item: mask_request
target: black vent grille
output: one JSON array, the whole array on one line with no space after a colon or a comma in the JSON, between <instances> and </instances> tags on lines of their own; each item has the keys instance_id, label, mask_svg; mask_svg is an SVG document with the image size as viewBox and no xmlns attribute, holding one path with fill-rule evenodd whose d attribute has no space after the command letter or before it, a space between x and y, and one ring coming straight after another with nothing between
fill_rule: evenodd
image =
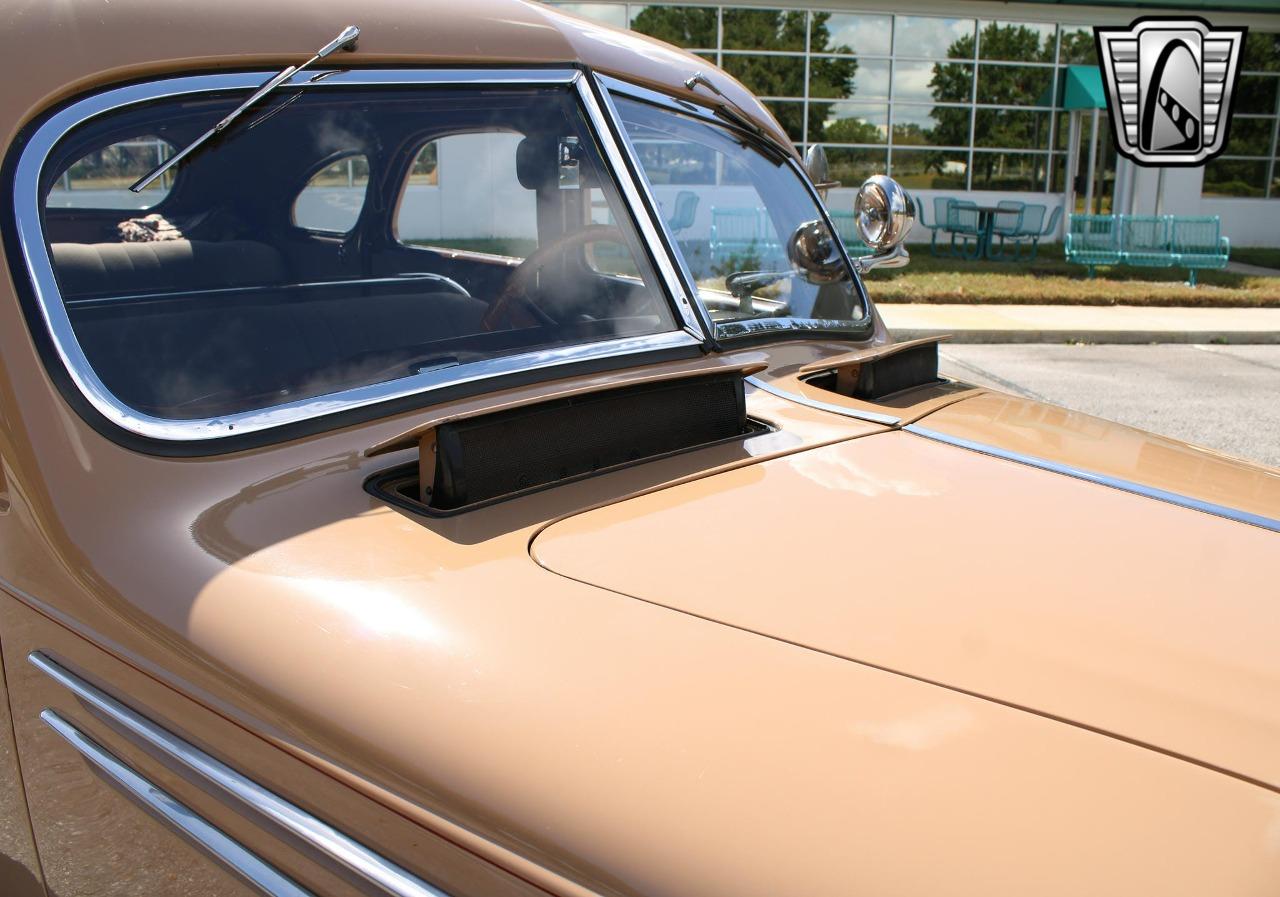
<instances>
[{"instance_id":1,"label":"black vent grille","mask_svg":"<svg viewBox=\"0 0 1280 897\"><path fill-rule=\"evenodd\" d=\"M736 437L749 432L741 372L726 375L708 375L578 396L441 425L436 431L436 457L434 481L427 496L431 508L452 510L619 465Z\"/></svg>"}]
</instances>

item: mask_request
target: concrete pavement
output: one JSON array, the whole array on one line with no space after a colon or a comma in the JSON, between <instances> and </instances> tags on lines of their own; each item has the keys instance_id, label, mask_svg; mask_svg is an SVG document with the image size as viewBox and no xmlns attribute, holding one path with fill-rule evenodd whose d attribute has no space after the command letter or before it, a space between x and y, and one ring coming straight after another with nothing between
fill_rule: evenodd
<instances>
[{"instance_id":1,"label":"concrete pavement","mask_svg":"<svg viewBox=\"0 0 1280 897\"><path fill-rule=\"evenodd\" d=\"M1071 408L1222 451L1235 456L1280 467L1280 346L1166 345L942 345L941 371L959 379Z\"/></svg>"},{"instance_id":2,"label":"concrete pavement","mask_svg":"<svg viewBox=\"0 0 1280 897\"><path fill-rule=\"evenodd\" d=\"M1134 344L1157 343L1183 343L1280 344L1280 308L1222 308L1130 306L907 304L883 303L877 306L890 330L901 340L944 333L953 334L956 343L1065 343L1072 342Z\"/></svg>"}]
</instances>

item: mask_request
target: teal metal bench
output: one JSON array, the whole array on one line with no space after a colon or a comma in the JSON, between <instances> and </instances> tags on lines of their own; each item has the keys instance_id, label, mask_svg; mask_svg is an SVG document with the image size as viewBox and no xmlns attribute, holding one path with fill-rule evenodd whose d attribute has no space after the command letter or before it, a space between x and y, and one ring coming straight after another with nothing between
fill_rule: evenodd
<instances>
[{"instance_id":1,"label":"teal metal bench","mask_svg":"<svg viewBox=\"0 0 1280 897\"><path fill-rule=\"evenodd\" d=\"M1066 261L1089 266L1089 277L1094 277L1096 266L1124 264L1147 267L1184 267L1188 269L1188 285L1196 286L1198 269L1223 269L1229 261L1229 240L1220 234L1220 220L1215 216L1196 217L1174 216L1116 216L1072 215L1064 248Z\"/></svg>"},{"instance_id":2,"label":"teal metal bench","mask_svg":"<svg viewBox=\"0 0 1280 897\"><path fill-rule=\"evenodd\" d=\"M856 224L853 212L847 211L838 211L829 213L836 228L837 233L844 245L848 255L852 258L870 256L874 251L862 241L857 231Z\"/></svg>"},{"instance_id":3,"label":"teal metal bench","mask_svg":"<svg viewBox=\"0 0 1280 897\"><path fill-rule=\"evenodd\" d=\"M1220 234L1220 218L1213 217L1171 217L1171 248L1176 258L1175 265L1187 268L1189 272L1189 284L1195 286L1197 269L1224 269L1229 261L1230 244L1228 238Z\"/></svg>"},{"instance_id":4,"label":"teal metal bench","mask_svg":"<svg viewBox=\"0 0 1280 897\"><path fill-rule=\"evenodd\" d=\"M1064 245L1066 261L1086 265L1091 278L1095 276L1097 266L1121 263L1120 232L1115 216L1089 215L1072 215L1069 220L1069 226Z\"/></svg>"},{"instance_id":5,"label":"teal metal bench","mask_svg":"<svg viewBox=\"0 0 1280 897\"><path fill-rule=\"evenodd\" d=\"M766 267L776 266L782 256L781 246L775 237L764 209L753 207L712 207L711 213L712 221L710 233L710 254L713 265L726 263L732 260L736 264Z\"/></svg>"}]
</instances>

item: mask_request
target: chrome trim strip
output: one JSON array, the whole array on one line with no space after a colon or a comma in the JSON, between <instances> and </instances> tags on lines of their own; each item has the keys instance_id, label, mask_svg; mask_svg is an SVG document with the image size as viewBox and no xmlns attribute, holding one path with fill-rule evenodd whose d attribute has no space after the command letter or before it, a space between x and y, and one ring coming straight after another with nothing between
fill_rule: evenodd
<instances>
[{"instance_id":1,"label":"chrome trim strip","mask_svg":"<svg viewBox=\"0 0 1280 897\"><path fill-rule=\"evenodd\" d=\"M745 382L775 396L813 408L870 422L893 426L901 424L901 418L886 414L849 408L812 399L797 393L779 388L753 375L745 378Z\"/></svg>"},{"instance_id":2,"label":"chrome trim strip","mask_svg":"<svg viewBox=\"0 0 1280 897\"><path fill-rule=\"evenodd\" d=\"M146 437L192 444L261 430L422 393L437 388L475 382L515 372L542 369L585 360L635 356L665 349L703 345L706 337L685 330L542 350L434 371L262 409L213 418L174 420L145 415L118 400L106 387L88 361L76 337L59 290L41 226L43 212L38 190L40 173L52 148L71 130L100 115L129 105L177 96L256 87L269 72L211 74L167 79L125 86L88 97L56 112L34 132L19 158L14 179L13 199L17 236L43 319L57 352L76 387L99 413L125 430ZM426 69L370 71L362 70L320 72L300 81L292 80L289 86L314 88L380 85L508 84L517 85L574 85L586 108L589 120L606 150L612 142L607 127L602 127L601 113L579 71L569 69ZM633 210L647 240L651 233L638 207ZM635 191L622 170L618 178L625 193Z\"/></svg>"},{"instance_id":3,"label":"chrome trim strip","mask_svg":"<svg viewBox=\"0 0 1280 897\"><path fill-rule=\"evenodd\" d=\"M100 746L53 710L45 709L39 717L87 760L128 793L212 855L226 867L269 897L314 897L305 889L143 777Z\"/></svg>"},{"instance_id":4,"label":"chrome trim strip","mask_svg":"<svg viewBox=\"0 0 1280 897\"><path fill-rule=\"evenodd\" d=\"M593 76L599 92L600 104L595 103L594 92L584 86L584 93L593 95L587 108L601 115L600 130L609 133L609 142L606 148L611 162L619 172L619 179L625 182L635 217L646 222L645 236L650 239L652 248L663 247L661 269L673 295L679 297L680 308L687 327L711 340L715 337L715 325L706 309L697 299L696 282L686 264L674 236L670 233L634 148L611 97L608 82L623 83L599 74Z\"/></svg>"},{"instance_id":5,"label":"chrome trim strip","mask_svg":"<svg viewBox=\"0 0 1280 897\"><path fill-rule=\"evenodd\" d=\"M1099 473L998 447L961 438L914 424L901 428L905 431L936 441L991 456L1079 479L1186 508L1202 512L1280 533L1280 520L1205 501L1121 478Z\"/></svg>"},{"instance_id":6,"label":"chrome trim strip","mask_svg":"<svg viewBox=\"0 0 1280 897\"><path fill-rule=\"evenodd\" d=\"M327 824L174 735L68 671L38 651L28 655L29 662L121 727L224 793L240 802L369 883L396 897L450 897L441 891Z\"/></svg>"}]
</instances>

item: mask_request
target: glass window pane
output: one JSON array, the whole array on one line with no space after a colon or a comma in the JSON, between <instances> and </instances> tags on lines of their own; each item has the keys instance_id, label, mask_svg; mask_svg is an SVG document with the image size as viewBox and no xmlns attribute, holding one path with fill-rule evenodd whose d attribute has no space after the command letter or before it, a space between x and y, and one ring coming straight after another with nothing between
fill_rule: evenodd
<instances>
[{"instance_id":1,"label":"glass window pane","mask_svg":"<svg viewBox=\"0 0 1280 897\"><path fill-rule=\"evenodd\" d=\"M977 109L975 124L975 146L1022 149L1049 149L1050 112L1000 109Z\"/></svg>"},{"instance_id":2,"label":"glass window pane","mask_svg":"<svg viewBox=\"0 0 1280 897\"><path fill-rule=\"evenodd\" d=\"M890 174L908 189L946 189L965 190L968 152L911 149L901 150L894 148Z\"/></svg>"},{"instance_id":3,"label":"glass window pane","mask_svg":"<svg viewBox=\"0 0 1280 897\"><path fill-rule=\"evenodd\" d=\"M972 190L1025 191L1038 192L1043 191L1045 174L1048 158L1046 154L974 152Z\"/></svg>"},{"instance_id":4,"label":"glass window pane","mask_svg":"<svg viewBox=\"0 0 1280 897\"><path fill-rule=\"evenodd\" d=\"M804 140L803 133L804 105L803 101L765 101L764 104L791 138L793 142L799 143Z\"/></svg>"},{"instance_id":5,"label":"glass window pane","mask_svg":"<svg viewBox=\"0 0 1280 897\"><path fill-rule=\"evenodd\" d=\"M804 58L799 56L768 56L725 54L723 58L723 68L739 80L759 97L804 98Z\"/></svg>"},{"instance_id":6,"label":"glass window pane","mask_svg":"<svg viewBox=\"0 0 1280 897\"><path fill-rule=\"evenodd\" d=\"M368 158L362 154L353 154L332 163L316 173L295 200L293 215L294 224L305 229L331 233L345 234L355 226L365 202L369 177Z\"/></svg>"},{"instance_id":7,"label":"glass window pane","mask_svg":"<svg viewBox=\"0 0 1280 897\"><path fill-rule=\"evenodd\" d=\"M943 18L927 16L896 16L896 23L894 52L895 56L914 56L930 58L972 59L974 55L975 20Z\"/></svg>"},{"instance_id":8,"label":"glass window pane","mask_svg":"<svg viewBox=\"0 0 1280 897\"><path fill-rule=\"evenodd\" d=\"M869 144L882 144L887 141L888 127L888 107L882 103L863 103L844 102L840 103L810 103L809 141L816 142Z\"/></svg>"},{"instance_id":9,"label":"glass window pane","mask_svg":"<svg viewBox=\"0 0 1280 897\"><path fill-rule=\"evenodd\" d=\"M1053 24L985 21L979 24L979 58L984 59L1030 62L1052 62L1054 58L1056 28Z\"/></svg>"},{"instance_id":10,"label":"glass window pane","mask_svg":"<svg viewBox=\"0 0 1280 897\"><path fill-rule=\"evenodd\" d=\"M818 53L870 54L886 56L890 54L892 33L892 17L887 15L874 15L816 12L812 16L810 28L811 52Z\"/></svg>"},{"instance_id":11,"label":"glass window pane","mask_svg":"<svg viewBox=\"0 0 1280 897\"><path fill-rule=\"evenodd\" d=\"M681 203L695 208L678 236L679 248L696 283L698 296L724 336L752 331L740 321L784 317L837 320L847 326L864 312L855 284L828 230L823 226L814 249L820 255L803 268L794 263L786 248L800 228L810 228L819 218L819 206L790 165L774 156L767 156L720 125L619 96L616 107L632 141L656 140L690 145L692 153L713 152L719 177L717 184L679 189L654 186L654 191L672 221ZM662 176L645 165L644 172L654 182Z\"/></svg>"},{"instance_id":12,"label":"glass window pane","mask_svg":"<svg viewBox=\"0 0 1280 897\"><path fill-rule=\"evenodd\" d=\"M1218 158L1210 161L1206 164L1201 194L1208 196L1263 197L1265 193L1267 180L1268 162L1264 160L1241 160Z\"/></svg>"},{"instance_id":13,"label":"glass window pane","mask_svg":"<svg viewBox=\"0 0 1280 897\"><path fill-rule=\"evenodd\" d=\"M714 49L717 45L717 9L712 7L672 6L633 6L632 30L654 37L680 47L695 49Z\"/></svg>"},{"instance_id":14,"label":"glass window pane","mask_svg":"<svg viewBox=\"0 0 1280 897\"><path fill-rule=\"evenodd\" d=\"M128 189L131 184L148 173L173 154L174 148L166 141L151 134L116 142L83 156L59 175L46 199L46 206L64 208L139 210L157 205L168 194L177 170L171 169L138 194Z\"/></svg>"},{"instance_id":15,"label":"glass window pane","mask_svg":"<svg viewBox=\"0 0 1280 897\"><path fill-rule=\"evenodd\" d=\"M810 73L809 94L811 98L835 99L850 98L887 98L889 94L890 78L890 60L841 57L836 58L812 57L810 61Z\"/></svg>"},{"instance_id":16,"label":"glass window pane","mask_svg":"<svg viewBox=\"0 0 1280 897\"><path fill-rule=\"evenodd\" d=\"M1272 148L1272 141L1275 119L1269 118L1255 119L1236 116L1231 120L1228 141L1224 151L1226 155L1241 156L1270 156Z\"/></svg>"},{"instance_id":17,"label":"glass window pane","mask_svg":"<svg viewBox=\"0 0 1280 897\"><path fill-rule=\"evenodd\" d=\"M804 51L806 14L802 11L792 11L761 9L724 9L723 15L724 49L791 51Z\"/></svg>"},{"instance_id":18,"label":"glass window pane","mask_svg":"<svg viewBox=\"0 0 1280 897\"><path fill-rule=\"evenodd\" d=\"M1244 49L1242 53L1241 67L1244 72L1256 71L1271 72L1280 72L1280 33L1256 31L1251 29L1247 35Z\"/></svg>"},{"instance_id":19,"label":"glass window pane","mask_svg":"<svg viewBox=\"0 0 1280 897\"><path fill-rule=\"evenodd\" d=\"M1049 188L1049 192L1055 192L1060 193L1066 191L1066 156L1062 153L1052 153L1051 176L1051 182Z\"/></svg>"},{"instance_id":20,"label":"glass window pane","mask_svg":"<svg viewBox=\"0 0 1280 897\"><path fill-rule=\"evenodd\" d=\"M943 146L966 147L970 144L971 107L922 106L903 104L895 104L893 112L894 119L892 132L894 146Z\"/></svg>"},{"instance_id":21,"label":"glass window pane","mask_svg":"<svg viewBox=\"0 0 1280 897\"><path fill-rule=\"evenodd\" d=\"M983 64L978 66L977 102L981 104L1052 106L1053 68L1041 67Z\"/></svg>"},{"instance_id":22,"label":"glass window pane","mask_svg":"<svg viewBox=\"0 0 1280 897\"><path fill-rule=\"evenodd\" d=\"M856 149L837 147L825 147L832 180L839 181L843 187L857 188L869 177L875 174L883 174L887 172L887 161L885 151L880 149Z\"/></svg>"},{"instance_id":23,"label":"glass window pane","mask_svg":"<svg viewBox=\"0 0 1280 897\"><path fill-rule=\"evenodd\" d=\"M1234 113L1243 113L1276 114L1277 87L1280 83L1280 77L1265 75L1242 75L1239 79L1234 104Z\"/></svg>"},{"instance_id":24,"label":"glass window pane","mask_svg":"<svg viewBox=\"0 0 1280 897\"><path fill-rule=\"evenodd\" d=\"M625 28L627 24L626 8L625 4L599 3L555 3L556 7L570 13L577 15L619 28Z\"/></svg>"},{"instance_id":25,"label":"glass window pane","mask_svg":"<svg viewBox=\"0 0 1280 897\"><path fill-rule=\"evenodd\" d=\"M1056 150L1066 150L1068 146L1068 141L1070 129L1070 114L1065 112L1058 112L1053 147Z\"/></svg>"},{"instance_id":26,"label":"glass window pane","mask_svg":"<svg viewBox=\"0 0 1280 897\"><path fill-rule=\"evenodd\" d=\"M893 94L895 99L909 101L970 102L972 98L973 65L962 63L936 63L895 60L893 72Z\"/></svg>"},{"instance_id":27,"label":"glass window pane","mask_svg":"<svg viewBox=\"0 0 1280 897\"><path fill-rule=\"evenodd\" d=\"M710 148L693 143L666 139L637 139L633 141L641 165L653 185L681 184L711 185L716 183L716 154Z\"/></svg>"},{"instance_id":28,"label":"glass window pane","mask_svg":"<svg viewBox=\"0 0 1280 897\"><path fill-rule=\"evenodd\" d=\"M1097 65L1096 46L1094 34L1092 27L1084 26L1062 26L1059 55L1059 63L1067 64Z\"/></svg>"},{"instance_id":29,"label":"glass window pane","mask_svg":"<svg viewBox=\"0 0 1280 897\"><path fill-rule=\"evenodd\" d=\"M103 214L46 206L41 222L70 325L100 380L123 404L156 417L186 421L244 413L457 367L464 376L470 365L496 357L673 330L676 321L573 87L386 87L332 85L323 90L281 93L264 99L253 122L189 158L163 206L182 210L174 228L125 232L136 213ZM200 133L244 100L239 90L170 97L104 112L74 129L49 153L46 184L93 146L111 145L121 134ZM638 272L632 279L603 278L580 265L556 264L555 286L535 271L581 255L585 244L608 242L633 262L611 261L610 269ZM278 225L296 211L301 225L338 230L352 227L365 241L393 232L404 242L380 242L376 260L361 252L339 253L322 235ZM596 217L584 195L592 189L616 224L605 231L585 231ZM558 226L539 231L540 201ZM515 265L535 247L546 250L529 268ZM377 177L378 172L403 172L403 179ZM434 163L421 147L436 142Z\"/></svg>"}]
</instances>

